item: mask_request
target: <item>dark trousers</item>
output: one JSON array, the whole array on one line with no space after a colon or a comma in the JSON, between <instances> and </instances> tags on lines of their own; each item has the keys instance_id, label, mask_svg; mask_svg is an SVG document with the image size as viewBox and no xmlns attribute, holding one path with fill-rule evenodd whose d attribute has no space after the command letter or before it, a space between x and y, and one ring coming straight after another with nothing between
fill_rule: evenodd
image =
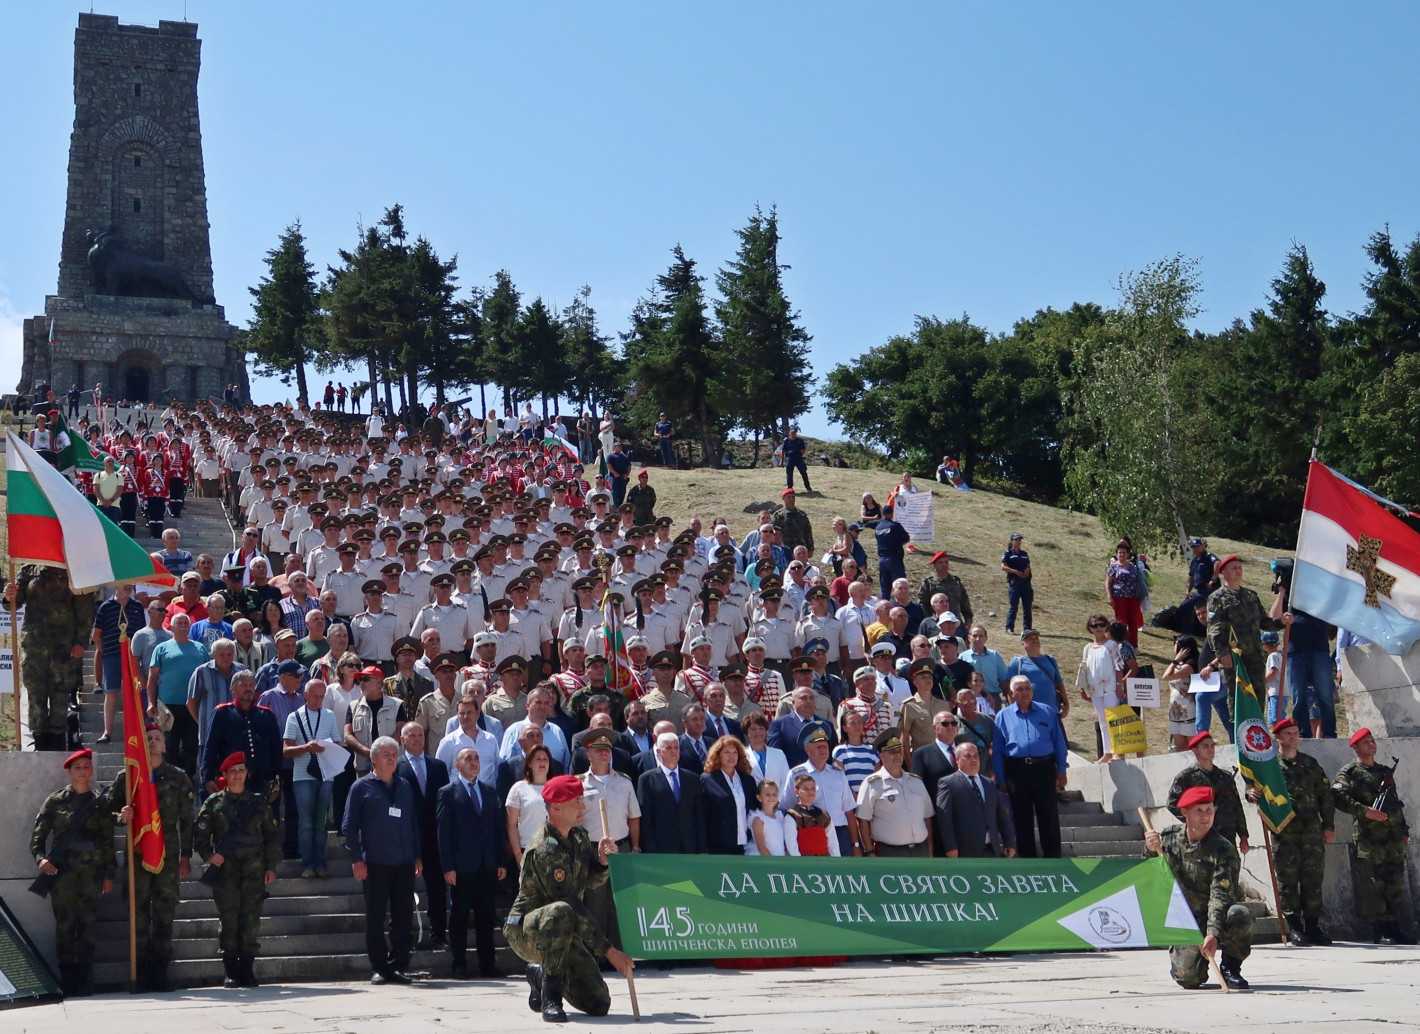
<instances>
[{"instance_id":1,"label":"dark trousers","mask_svg":"<svg viewBox=\"0 0 1420 1034\"><path fill-rule=\"evenodd\" d=\"M349 791L355 779L354 758L348 759L346 769L332 780L332 799L330 813L332 828L341 830Z\"/></svg>"},{"instance_id":2,"label":"dark trousers","mask_svg":"<svg viewBox=\"0 0 1420 1034\"><path fill-rule=\"evenodd\" d=\"M411 953L415 878L414 865L410 863L383 865L370 863L364 886L366 909L366 937L367 955L374 972L381 973L407 968ZM391 921L387 945L384 929L386 914Z\"/></svg>"},{"instance_id":3,"label":"dark trousers","mask_svg":"<svg viewBox=\"0 0 1420 1034\"><path fill-rule=\"evenodd\" d=\"M277 818L283 822L283 855L287 858L300 858L298 810L295 795L292 768L283 768L280 772L281 795Z\"/></svg>"},{"instance_id":4,"label":"dark trousers","mask_svg":"<svg viewBox=\"0 0 1420 1034\"><path fill-rule=\"evenodd\" d=\"M610 486L612 497L612 503L613 509L619 508L624 501L626 492L629 484L629 478L623 478L612 475L610 478Z\"/></svg>"},{"instance_id":5,"label":"dark trousers","mask_svg":"<svg viewBox=\"0 0 1420 1034\"><path fill-rule=\"evenodd\" d=\"M1033 628L1032 614L1033 588L1030 582L1012 576L1008 580L1008 615L1006 625L1007 632L1014 632L1018 607L1022 609L1023 629Z\"/></svg>"},{"instance_id":6,"label":"dark trousers","mask_svg":"<svg viewBox=\"0 0 1420 1034\"><path fill-rule=\"evenodd\" d=\"M197 774L198 746L198 725L184 705L171 705L169 709L173 717L172 727L165 735L167 758L190 776L195 778Z\"/></svg>"},{"instance_id":7,"label":"dark trousers","mask_svg":"<svg viewBox=\"0 0 1420 1034\"><path fill-rule=\"evenodd\" d=\"M136 522L139 502L137 492L123 492L120 496L120 528L131 537L136 537Z\"/></svg>"},{"instance_id":8,"label":"dark trousers","mask_svg":"<svg viewBox=\"0 0 1420 1034\"><path fill-rule=\"evenodd\" d=\"M675 463L672 440L668 438L659 439L659 447L662 466L667 467L674 467Z\"/></svg>"},{"instance_id":9,"label":"dark trousers","mask_svg":"<svg viewBox=\"0 0 1420 1034\"><path fill-rule=\"evenodd\" d=\"M1008 758L1004 761L1005 773L1010 789L1010 796L1016 833L1018 856L1025 858L1059 858L1061 854L1061 837L1056 786L1056 772L1053 758L1044 759L1044 763L1034 763L1036 759ZM1037 851L1036 829L1039 825L1039 851Z\"/></svg>"},{"instance_id":10,"label":"dark trousers","mask_svg":"<svg viewBox=\"0 0 1420 1034\"><path fill-rule=\"evenodd\" d=\"M157 496L147 498L145 504L147 521L149 532L149 537L156 538L161 537L166 509L166 499Z\"/></svg>"},{"instance_id":11,"label":"dark trousers","mask_svg":"<svg viewBox=\"0 0 1420 1034\"><path fill-rule=\"evenodd\" d=\"M448 928L448 907L449 889L443 878L443 869L438 850L437 838L430 836L422 843L422 853L424 864L422 877L426 901L425 910L429 920L431 938L443 939Z\"/></svg>"},{"instance_id":12,"label":"dark trousers","mask_svg":"<svg viewBox=\"0 0 1420 1034\"><path fill-rule=\"evenodd\" d=\"M878 571L881 596L884 600L890 597L892 585L896 579L906 577L904 560L900 557L890 558L880 558L878 562Z\"/></svg>"},{"instance_id":13,"label":"dark trousers","mask_svg":"<svg viewBox=\"0 0 1420 1034\"><path fill-rule=\"evenodd\" d=\"M811 490L806 464L802 455L792 458L786 458L785 464L786 476L786 487L794 488L794 470L798 470L801 476L805 490Z\"/></svg>"},{"instance_id":14,"label":"dark trousers","mask_svg":"<svg viewBox=\"0 0 1420 1034\"><path fill-rule=\"evenodd\" d=\"M833 827L840 845L841 856L849 858L854 857L853 850L852 838L847 825Z\"/></svg>"},{"instance_id":15,"label":"dark trousers","mask_svg":"<svg viewBox=\"0 0 1420 1034\"><path fill-rule=\"evenodd\" d=\"M466 965L469 919L470 909L473 914L473 928L480 973L489 975L495 968L494 940L495 912L496 872L485 868L477 871L457 873L456 884L452 889L452 911L449 918L448 931L452 960L455 965ZM442 873L437 873L439 881L443 885Z\"/></svg>"}]
</instances>

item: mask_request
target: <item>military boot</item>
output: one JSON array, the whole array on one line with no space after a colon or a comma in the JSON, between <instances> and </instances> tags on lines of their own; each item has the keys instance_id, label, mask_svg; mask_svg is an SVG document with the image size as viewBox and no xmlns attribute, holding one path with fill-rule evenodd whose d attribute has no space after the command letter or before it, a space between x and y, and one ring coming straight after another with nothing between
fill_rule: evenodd
<instances>
[{"instance_id":1,"label":"military boot","mask_svg":"<svg viewBox=\"0 0 1420 1034\"><path fill-rule=\"evenodd\" d=\"M1374 924L1374 943L1385 945L1392 945L1395 943L1392 930L1392 924L1388 921L1379 921Z\"/></svg>"},{"instance_id":2,"label":"military boot","mask_svg":"<svg viewBox=\"0 0 1420 1034\"><path fill-rule=\"evenodd\" d=\"M149 991L161 993L173 992L174 988L168 974L170 960L164 959L156 959L152 961L149 983Z\"/></svg>"},{"instance_id":3,"label":"military boot","mask_svg":"<svg viewBox=\"0 0 1420 1034\"><path fill-rule=\"evenodd\" d=\"M71 964L59 963L59 984L62 995L66 997L74 996L75 990L74 966Z\"/></svg>"},{"instance_id":4,"label":"military boot","mask_svg":"<svg viewBox=\"0 0 1420 1034\"><path fill-rule=\"evenodd\" d=\"M1417 941L1415 936L1406 923L1400 920L1394 920L1389 923L1393 943L1401 945L1415 945Z\"/></svg>"},{"instance_id":5,"label":"military boot","mask_svg":"<svg viewBox=\"0 0 1420 1034\"><path fill-rule=\"evenodd\" d=\"M1288 932L1288 942L1295 946L1308 946L1311 942L1303 927L1303 922L1301 914L1297 913L1284 914L1284 919Z\"/></svg>"},{"instance_id":6,"label":"military boot","mask_svg":"<svg viewBox=\"0 0 1420 1034\"><path fill-rule=\"evenodd\" d=\"M78 997L85 997L93 995L93 988L92 965L87 963L75 964L75 976L76 988L73 994Z\"/></svg>"},{"instance_id":7,"label":"military boot","mask_svg":"<svg viewBox=\"0 0 1420 1034\"><path fill-rule=\"evenodd\" d=\"M1230 957L1227 953L1223 953L1219 966L1224 982L1229 989L1236 990L1248 989L1251 984L1240 974L1241 961Z\"/></svg>"},{"instance_id":8,"label":"military boot","mask_svg":"<svg viewBox=\"0 0 1420 1034\"><path fill-rule=\"evenodd\" d=\"M1334 941L1321 929L1319 917L1308 912L1305 921L1305 932L1312 944L1326 946L1331 945Z\"/></svg>"},{"instance_id":9,"label":"military boot","mask_svg":"<svg viewBox=\"0 0 1420 1034\"><path fill-rule=\"evenodd\" d=\"M542 966L530 963L526 968L526 978L530 988L528 1004L531 1011L540 1012L542 1008Z\"/></svg>"},{"instance_id":10,"label":"military boot","mask_svg":"<svg viewBox=\"0 0 1420 1034\"><path fill-rule=\"evenodd\" d=\"M568 1022L568 1018L563 1008L562 997L562 991L563 983L562 978L550 976L544 973L541 980L541 989L542 1017L545 1022L563 1023Z\"/></svg>"},{"instance_id":11,"label":"military boot","mask_svg":"<svg viewBox=\"0 0 1420 1034\"><path fill-rule=\"evenodd\" d=\"M225 976L223 983L224 988L235 988L240 987L239 972L239 965L237 956L224 954L222 959Z\"/></svg>"},{"instance_id":12,"label":"military boot","mask_svg":"<svg viewBox=\"0 0 1420 1034\"><path fill-rule=\"evenodd\" d=\"M239 957L238 964L238 974L240 986L246 988L255 988L260 986L254 972L254 965L255 957L251 955L244 955Z\"/></svg>"}]
</instances>

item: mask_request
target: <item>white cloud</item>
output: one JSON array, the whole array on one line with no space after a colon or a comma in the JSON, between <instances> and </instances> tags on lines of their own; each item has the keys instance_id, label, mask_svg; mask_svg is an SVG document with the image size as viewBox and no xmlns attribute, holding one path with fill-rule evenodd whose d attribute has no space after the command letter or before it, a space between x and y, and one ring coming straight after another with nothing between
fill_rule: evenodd
<instances>
[{"instance_id":1,"label":"white cloud","mask_svg":"<svg viewBox=\"0 0 1420 1034\"><path fill-rule=\"evenodd\" d=\"M25 317L15 310L5 292L4 285L0 283L0 393L7 393L15 390L19 379L23 354L23 321Z\"/></svg>"}]
</instances>

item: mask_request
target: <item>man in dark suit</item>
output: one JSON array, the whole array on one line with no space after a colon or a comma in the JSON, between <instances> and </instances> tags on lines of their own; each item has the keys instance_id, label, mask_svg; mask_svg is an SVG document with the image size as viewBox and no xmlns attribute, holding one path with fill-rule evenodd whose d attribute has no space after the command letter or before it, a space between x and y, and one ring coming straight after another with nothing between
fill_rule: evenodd
<instances>
[{"instance_id":1,"label":"man in dark suit","mask_svg":"<svg viewBox=\"0 0 1420 1034\"><path fill-rule=\"evenodd\" d=\"M737 742L721 749L713 771L703 773L700 778L706 819L706 849L713 854L744 855L746 842L753 836L748 824L748 812L757 806L755 781L741 767L748 768L743 747ZM732 766L729 772L724 771L726 765Z\"/></svg>"},{"instance_id":2,"label":"man in dark suit","mask_svg":"<svg viewBox=\"0 0 1420 1034\"><path fill-rule=\"evenodd\" d=\"M495 888L506 876L507 825L503 805L478 778L482 762L476 749L464 746L456 756L456 775L437 795L437 837L443 868L439 877L451 889L452 909L449 930L453 977L467 977L468 915L472 908L480 976L497 977L494 952Z\"/></svg>"},{"instance_id":3,"label":"man in dark suit","mask_svg":"<svg viewBox=\"0 0 1420 1034\"><path fill-rule=\"evenodd\" d=\"M637 785L637 796L641 811L641 846L644 853L705 854L707 849L706 829L701 786L699 776L680 768L680 739L673 731L659 735L655 750L657 765L640 775Z\"/></svg>"},{"instance_id":4,"label":"man in dark suit","mask_svg":"<svg viewBox=\"0 0 1420 1034\"><path fill-rule=\"evenodd\" d=\"M706 724L705 711L702 705L694 703L686 707L682 715L682 724L684 731L680 738L680 757L683 764L697 772L703 772L709 749L715 738L707 731Z\"/></svg>"},{"instance_id":5,"label":"man in dark suit","mask_svg":"<svg viewBox=\"0 0 1420 1034\"><path fill-rule=\"evenodd\" d=\"M723 736L730 735L744 742L744 737L740 723L724 713L727 696L725 688L721 683L716 682L708 685L704 691L706 736L712 744Z\"/></svg>"},{"instance_id":6,"label":"man in dark suit","mask_svg":"<svg viewBox=\"0 0 1420 1034\"><path fill-rule=\"evenodd\" d=\"M436 804L438 791L449 783L449 773L444 763L424 753L425 731L417 722L409 721L402 728L400 734L404 751L396 770L396 776L409 782L414 792L421 835L421 852L424 863L422 877L430 926L430 946L439 950L446 946L447 912L447 891L443 878L438 847Z\"/></svg>"},{"instance_id":7,"label":"man in dark suit","mask_svg":"<svg viewBox=\"0 0 1420 1034\"><path fill-rule=\"evenodd\" d=\"M957 717L950 711L942 710L933 715L933 729L936 737L933 742L912 752L910 767L911 772L922 779L930 799L936 801L940 781L957 770L954 745L959 725ZM942 846L938 830L934 822L932 831L933 837L933 857L942 857Z\"/></svg>"},{"instance_id":8,"label":"man in dark suit","mask_svg":"<svg viewBox=\"0 0 1420 1034\"><path fill-rule=\"evenodd\" d=\"M791 695L792 709L788 714L771 721L768 734L768 745L782 750L791 768L805 763L808 757L801 745L800 734L805 726L814 724L824 728L831 748L837 743L836 734L831 723L817 715L815 709L815 692L807 687L796 687ZM797 668L808 661L804 658L796 658L791 664L791 668Z\"/></svg>"},{"instance_id":9,"label":"man in dark suit","mask_svg":"<svg viewBox=\"0 0 1420 1034\"><path fill-rule=\"evenodd\" d=\"M955 745L958 770L940 779L936 797L936 824L944 855L948 857L983 857L994 856L1015 857L1015 831L1008 801L991 779L980 775L981 761L978 748L969 736L962 736Z\"/></svg>"},{"instance_id":10,"label":"man in dark suit","mask_svg":"<svg viewBox=\"0 0 1420 1034\"><path fill-rule=\"evenodd\" d=\"M518 741L521 751L517 756L499 762L496 783L499 802L505 802L509 792L514 784L523 779L523 768L526 757L536 746L543 745L543 732L541 728L529 723L518 733ZM565 773L563 765L555 757L550 759L548 778Z\"/></svg>"},{"instance_id":11,"label":"man in dark suit","mask_svg":"<svg viewBox=\"0 0 1420 1034\"><path fill-rule=\"evenodd\" d=\"M628 703L626 711L627 728L618 735L615 745L634 758L642 752L652 753L654 747L655 735L651 728L645 704L639 700Z\"/></svg>"}]
</instances>

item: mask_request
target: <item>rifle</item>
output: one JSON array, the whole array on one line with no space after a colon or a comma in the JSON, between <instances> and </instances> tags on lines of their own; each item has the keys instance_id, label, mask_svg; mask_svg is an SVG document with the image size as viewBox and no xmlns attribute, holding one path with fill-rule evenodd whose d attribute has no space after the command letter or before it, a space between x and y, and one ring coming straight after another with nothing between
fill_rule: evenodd
<instances>
[{"instance_id":1,"label":"rifle","mask_svg":"<svg viewBox=\"0 0 1420 1034\"><path fill-rule=\"evenodd\" d=\"M222 840L215 846L213 853L224 856L224 866L229 857L230 851L235 845L236 838L241 835L249 822L256 814L259 807L265 803L265 796L254 791L223 836ZM209 886L215 886L223 866L213 865L208 863L198 881Z\"/></svg>"},{"instance_id":2,"label":"rifle","mask_svg":"<svg viewBox=\"0 0 1420 1034\"><path fill-rule=\"evenodd\" d=\"M27 889L42 898L50 894L57 879L69 871L68 863L70 854L85 852L94 848L92 841L78 840L78 832L86 825L98 803L98 797L96 793L93 798L74 812L66 829L55 837L48 858L57 871L54 875L41 873Z\"/></svg>"},{"instance_id":3,"label":"rifle","mask_svg":"<svg viewBox=\"0 0 1420 1034\"><path fill-rule=\"evenodd\" d=\"M1399 806L1395 799L1395 786L1394 775L1399 763L1399 759L1393 756L1390 774L1383 777L1380 788L1372 806L1377 811L1388 812L1398 810Z\"/></svg>"}]
</instances>

